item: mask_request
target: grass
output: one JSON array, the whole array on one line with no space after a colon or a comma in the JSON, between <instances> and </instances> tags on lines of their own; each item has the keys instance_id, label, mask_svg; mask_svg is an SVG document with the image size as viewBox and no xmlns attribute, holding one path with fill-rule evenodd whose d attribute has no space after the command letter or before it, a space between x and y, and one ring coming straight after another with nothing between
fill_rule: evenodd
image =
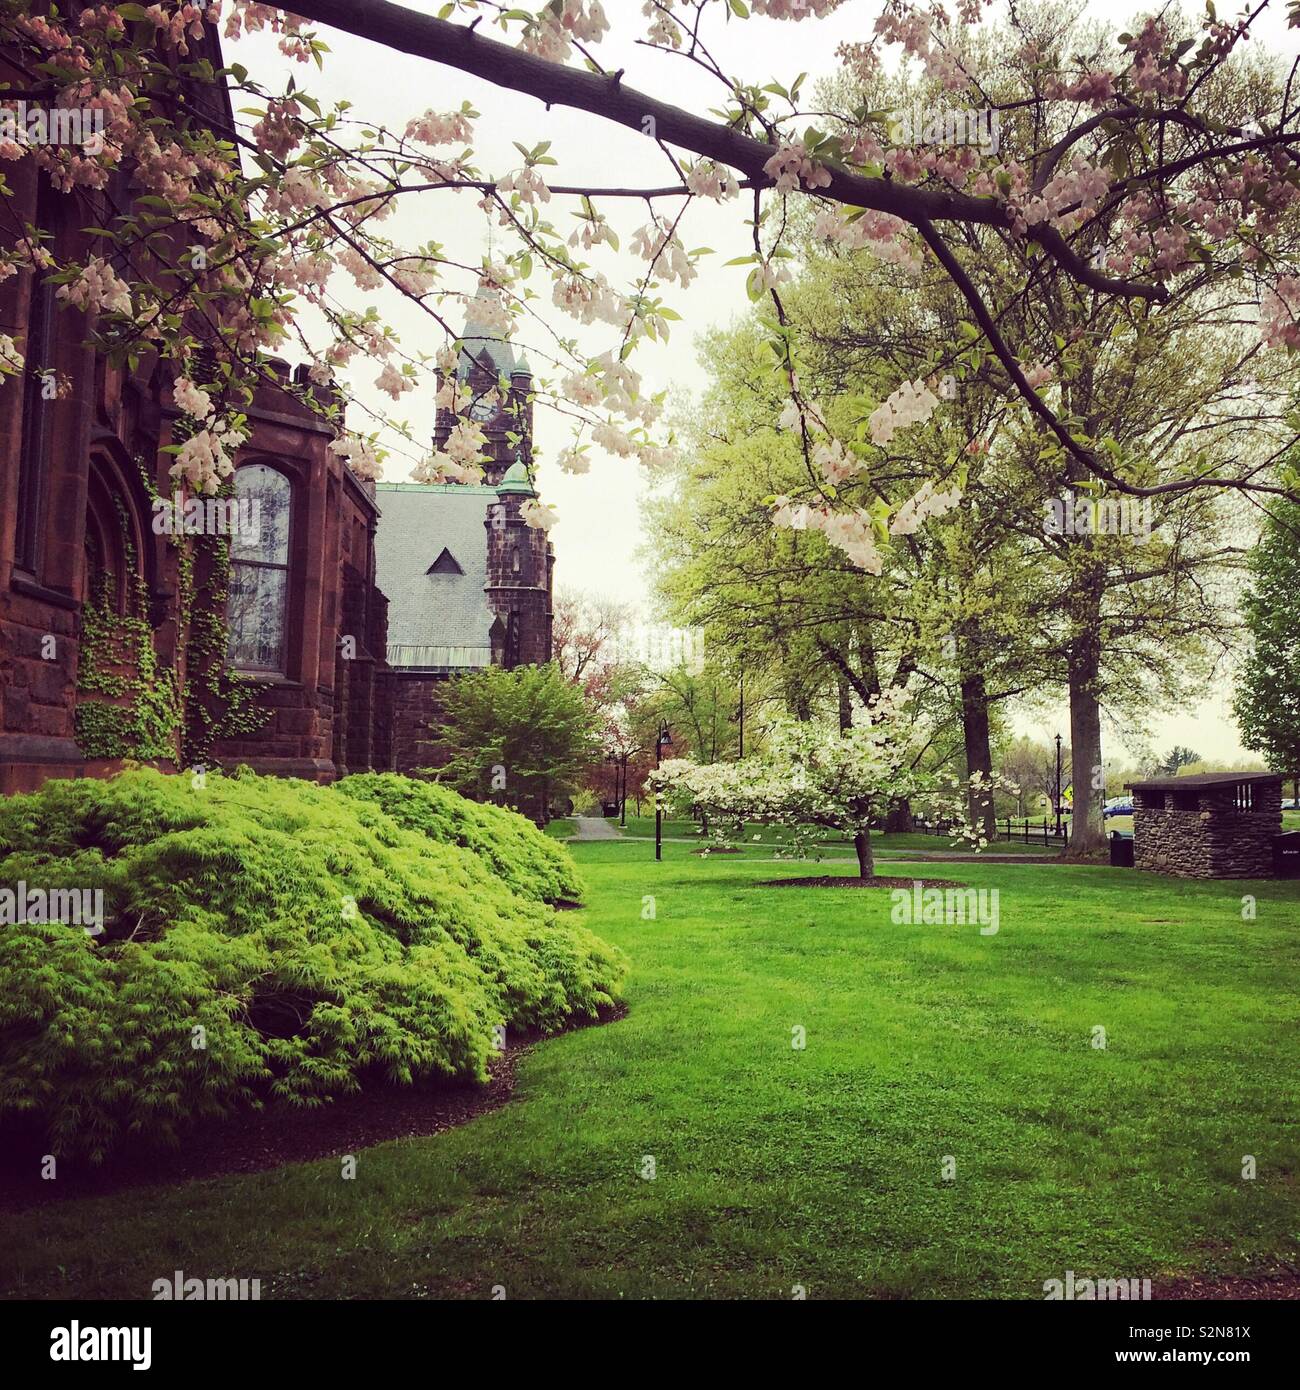
<instances>
[{"instance_id":1,"label":"grass","mask_svg":"<svg viewBox=\"0 0 1300 1390\"><path fill-rule=\"evenodd\" d=\"M1109 1278L1255 1270L1293 1257L1300 1210L1296 1192L1300 883L1191 883L1100 867L945 864L943 875L1000 893L1000 931L892 923L888 891L762 889L758 880L806 869L692 857L689 845L669 844L658 866L635 841L575 845L591 884L588 925L632 955L628 1017L550 1040L521 1060L515 1103L442 1135L381 1145L360 1154L354 1181L342 1180L337 1160L5 1214L0 1291L17 1296L141 1298L170 1271L262 1278L263 1297L488 1297L497 1283L512 1297L786 1297L801 1283L812 1297L1042 1297L1042 1282L1070 1270ZM1257 920L1241 921L1242 894L1257 897ZM1259 1163L1255 1181L1241 1179L1245 1154ZM940 1177L946 1154L956 1160L955 1182ZM791 1047L794 1027L806 1029L806 1048Z\"/></svg>"}]
</instances>

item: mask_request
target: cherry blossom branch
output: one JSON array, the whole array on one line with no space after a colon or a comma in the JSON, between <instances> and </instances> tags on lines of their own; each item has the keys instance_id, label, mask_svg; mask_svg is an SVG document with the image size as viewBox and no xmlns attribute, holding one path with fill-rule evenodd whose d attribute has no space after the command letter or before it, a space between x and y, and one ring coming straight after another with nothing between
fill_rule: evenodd
<instances>
[{"instance_id":1,"label":"cherry blossom branch","mask_svg":"<svg viewBox=\"0 0 1300 1390\"><path fill-rule=\"evenodd\" d=\"M579 109L643 133L650 121L658 139L690 150L744 174L757 187L775 186L776 180L764 170L773 153L773 145L685 111L622 84L621 74L601 76L556 64L482 36L461 25L417 13L384 0L298 0L293 13L400 51L464 71L499 86L531 95L546 103ZM905 185L887 177L871 178L828 163L826 195L839 203L890 214L917 227L923 222L945 221L978 223L1009 229L1013 219L1008 207L998 199ZM1027 231L1070 275L1100 292L1159 301L1166 297L1164 287L1111 279L1092 269L1072 251L1056 228L1038 224Z\"/></svg>"}]
</instances>

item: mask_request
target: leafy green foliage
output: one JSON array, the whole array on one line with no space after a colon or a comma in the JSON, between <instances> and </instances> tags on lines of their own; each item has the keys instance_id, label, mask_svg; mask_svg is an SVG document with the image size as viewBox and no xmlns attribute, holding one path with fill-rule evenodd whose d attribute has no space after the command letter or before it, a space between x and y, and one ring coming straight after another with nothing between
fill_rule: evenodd
<instances>
[{"instance_id":1,"label":"leafy green foliage","mask_svg":"<svg viewBox=\"0 0 1300 1390\"><path fill-rule=\"evenodd\" d=\"M1297 581L1297 555L1300 551L1300 505L1274 504L1259 543L1250 555L1251 588L1243 607L1252 642L1233 708L1246 746L1264 755L1272 769L1293 777L1300 776L1300 585Z\"/></svg>"},{"instance_id":2,"label":"leafy green foliage","mask_svg":"<svg viewBox=\"0 0 1300 1390\"><path fill-rule=\"evenodd\" d=\"M569 853L540 833L525 817L498 806L473 802L443 786L390 773L353 775L338 783L335 790L347 796L375 804L403 828L425 834L438 841L468 849L486 861L494 874L520 895L550 903L581 900L585 891Z\"/></svg>"},{"instance_id":3,"label":"leafy green foliage","mask_svg":"<svg viewBox=\"0 0 1300 1390\"><path fill-rule=\"evenodd\" d=\"M78 925L27 923L6 927L0 946L0 1121L39 1123L54 1153L83 1151L98 1159L129 1136L173 1140L195 1118L223 1116L271 1097L308 1106L355 1089L367 1075L406 1084L441 1075L485 1079L498 1025L551 1031L612 1003L625 969L620 954L541 900L577 886L566 852L514 817L477 807L458 820L452 794L422 786L403 798L400 778L375 778L369 788L331 788L246 773L191 780L139 768L109 781L70 779L0 803L0 883L103 890L105 933L95 942ZM507 881L494 870L518 851Z\"/></svg>"},{"instance_id":4,"label":"leafy green foliage","mask_svg":"<svg viewBox=\"0 0 1300 1390\"><path fill-rule=\"evenodd\" d=\"M596 717L580 689L567 682L556 663L505 668L491 667L449 681L442 696L443 719L433 732L448 761L434 775L458 791L481 801L492 800L525 811L539 822L545 819L547 800L579 785L597 750L595 734Z\"/></svg>"}]
</instances>

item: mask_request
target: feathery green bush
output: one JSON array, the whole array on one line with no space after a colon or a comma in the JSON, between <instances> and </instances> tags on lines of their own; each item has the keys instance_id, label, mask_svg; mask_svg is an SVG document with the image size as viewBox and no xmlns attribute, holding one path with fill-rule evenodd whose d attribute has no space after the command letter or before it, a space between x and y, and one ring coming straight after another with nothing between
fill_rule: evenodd
<instances>
[{"instance_id":1,"label":"feathery green bush","mask_svg":"<svg viewBox=\"0 0 1300 1390\"><path fill-rule=\"evenodd\" d=\"M546 902L581 901L584 889L571 856L559 843L542 834L528 817L495 805L472 801L440 784L389 773L368 773L351 776L335 784L333 790L346 796L372 802L403 827L470 850L486 861L494 873L518 893Z\"/></svg>"},{"instance_id":2,"label":"feathery green bush","mask_svg":"<svg viewBox=\"0 0 1300 1390\"><path fill-rule=\"evenodd\" d=\"M130 1135L174 1141L195 1119L227 1115L270 1098L311 1105L355 1089L367 1075L407 1084L434 1076L486 1077L498 1026L551 1031L613 1003L625 968L622 955L541 899L573 891L577 882L564 850L512 815L501 833L528 841L523 865L487 840L493 822L443 802L454 794L397 778L374 778L373 795L241 772L195 785L190 778L136 768L111 779L52 780L37 794L0 799L0 884L104 890L104 933L96 941L75 925L28 922L0 928L0 1126L38 1124L54 1153L85 1152L97 1160ZM376 803L386 799L399 810L397 819Z\"/></svg>"}]
</instances>

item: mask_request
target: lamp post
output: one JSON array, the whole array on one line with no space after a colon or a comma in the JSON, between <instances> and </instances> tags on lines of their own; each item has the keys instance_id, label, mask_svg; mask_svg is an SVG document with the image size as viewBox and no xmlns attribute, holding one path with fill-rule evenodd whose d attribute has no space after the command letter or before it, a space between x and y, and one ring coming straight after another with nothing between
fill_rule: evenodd
<instances>
[{"instance_id":1,"label":"lamp post","mask_svg":"<svg viewBox=\"0 0 1300 1390\"><path fill-rule=\"evenodd\" d=\"M662 860L662 812L659 786L655 787L655 856L657 861ZM673 746L669 730L666 721L661 723L655 745L655 765L657 770L660 764L661 753L664 748Z\"/></svg>"},{"instance_id":2,"label":"lamp post","mask_svg":"<svg viewBox=\"0 0 1300 1390\"><path fill-rule=\"evenodd\" d=\"M621 770L622 776L620 798L620 827L626 827L626 806L629 753L625 748L621 755Z\"/></svg>"},{"instance_id":3,"label":"lamp post","mask_svg":"<svg viewBox=\"0 0 1300 1390\"><path fill-rule=\"evenodd\" d=\"M1056 772L1055 805L1056 835L1059 839L1062 833L1061 824L1062 774L1062 741L1060 733L1055 736L1056 752Z\"/></svg>"}]
</instances>

